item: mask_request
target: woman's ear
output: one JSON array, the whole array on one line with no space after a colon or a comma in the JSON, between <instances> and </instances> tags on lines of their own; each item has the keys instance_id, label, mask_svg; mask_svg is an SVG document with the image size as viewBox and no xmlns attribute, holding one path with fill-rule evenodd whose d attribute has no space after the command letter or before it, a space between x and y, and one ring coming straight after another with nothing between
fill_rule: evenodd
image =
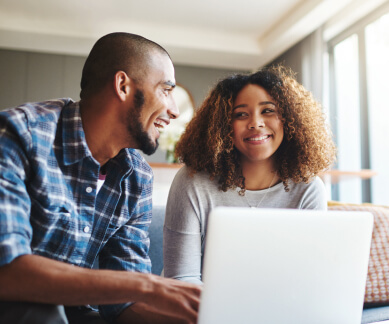
<instances>
[{"instance_id":1,"label":"woman's ear","mask_svg":"<svg viewBox=\"0 0 389 324\"><path fill-rule=\"evenodd\" d=\"M124 71L119 71L115 73L114 82L114 91L121 101L126 101L129 95L130 95L131 87L131 80L128 76Z\"/></svg>"}]
</instances>

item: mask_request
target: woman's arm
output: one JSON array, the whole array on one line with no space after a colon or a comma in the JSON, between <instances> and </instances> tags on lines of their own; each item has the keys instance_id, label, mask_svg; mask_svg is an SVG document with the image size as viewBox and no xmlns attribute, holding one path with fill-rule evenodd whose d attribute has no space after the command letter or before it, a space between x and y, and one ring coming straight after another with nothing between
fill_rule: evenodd
<instances>
[{"instance_id":1,"label":"woman's arm","mask_svg":"<svg viewBox=\"0 0 389 324\"><path fill-rule=\"evenodd\" d=\"M194 183L193 177L190 177L186 168L182 168L177 174L173 182L169 193L164 228L164 240L163 244L164 258L164 275L167 277L198 284L201 284L201 227L201 220L199 201L199 194Z\"/></svg>"}]
</instances>

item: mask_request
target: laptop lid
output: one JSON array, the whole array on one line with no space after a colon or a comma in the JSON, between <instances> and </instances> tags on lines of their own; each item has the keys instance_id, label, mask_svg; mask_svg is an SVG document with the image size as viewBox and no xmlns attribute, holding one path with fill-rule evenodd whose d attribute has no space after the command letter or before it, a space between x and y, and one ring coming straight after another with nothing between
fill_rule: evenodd
<instances>
[{"instance_id":1,"label":"laptop lid","mask_svg":"<svg viewBox=\"0 0 389 324\"><path fill-rule=\"evenodd\" d=\"M335 323L348 324L361 324L361 319L373 224L373 216L367 212L298 210L294 209L257 209L230 207L217 207L210 214L208 220L203 268L203 280L204 284L201 300L198 324L248 324L252 323L291 324L331 324Z\"/></svg>"}]
</instances>

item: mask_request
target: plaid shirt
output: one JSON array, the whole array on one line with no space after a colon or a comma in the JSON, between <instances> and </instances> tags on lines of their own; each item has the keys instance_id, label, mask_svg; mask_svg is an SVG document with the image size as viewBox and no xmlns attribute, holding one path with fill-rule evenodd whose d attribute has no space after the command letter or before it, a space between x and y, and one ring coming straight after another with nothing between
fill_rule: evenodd
<instances>
[{"instance_id":1,"label":"plaid shirt","mask_svg":"<svg viewBox=\"0 0 389 324\"><path fill-rule=\"evenodd\" d=\"M0 113L0 266L7 264L20 255L35 254L82 267L91 268L99 254L99 268L150 273L151 265L148 255L149 245L148 228L151 221L152 201L152 184L153 178L151 169L136 150L124 149L114 158L107 163L107 175L103 186L96 196L96 191L100 167L99 163L93 158L86 142L81 120L79 105L70 99L61 99L38 103L30 103ZM128 304L101 306L102 315L109 319L114 319Z\"/></svg>"}]
</instances>

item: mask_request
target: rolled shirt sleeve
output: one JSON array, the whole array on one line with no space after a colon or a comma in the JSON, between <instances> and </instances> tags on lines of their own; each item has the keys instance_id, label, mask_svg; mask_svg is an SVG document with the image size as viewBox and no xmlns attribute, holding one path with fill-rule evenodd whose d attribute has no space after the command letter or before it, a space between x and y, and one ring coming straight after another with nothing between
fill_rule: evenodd
<instances>
[{"instance_id":1,"label":"rolled shirt sleeve","mask_svg":"<svg viewBox=\"0 0 389 324\"><path fill-rule=\"evenodd\" d=\"M28 133L26 132L24 116L20 114L13 122L8 122L2 113L0 116L0 218L0 266L7 264L19 256L31 253L32 228L29 221L31 206L31 201L24 182L30 170L26 152L29 148L29 140ZM14 130L19 127L19 134Z\"/></svg>"}]
</instances>

